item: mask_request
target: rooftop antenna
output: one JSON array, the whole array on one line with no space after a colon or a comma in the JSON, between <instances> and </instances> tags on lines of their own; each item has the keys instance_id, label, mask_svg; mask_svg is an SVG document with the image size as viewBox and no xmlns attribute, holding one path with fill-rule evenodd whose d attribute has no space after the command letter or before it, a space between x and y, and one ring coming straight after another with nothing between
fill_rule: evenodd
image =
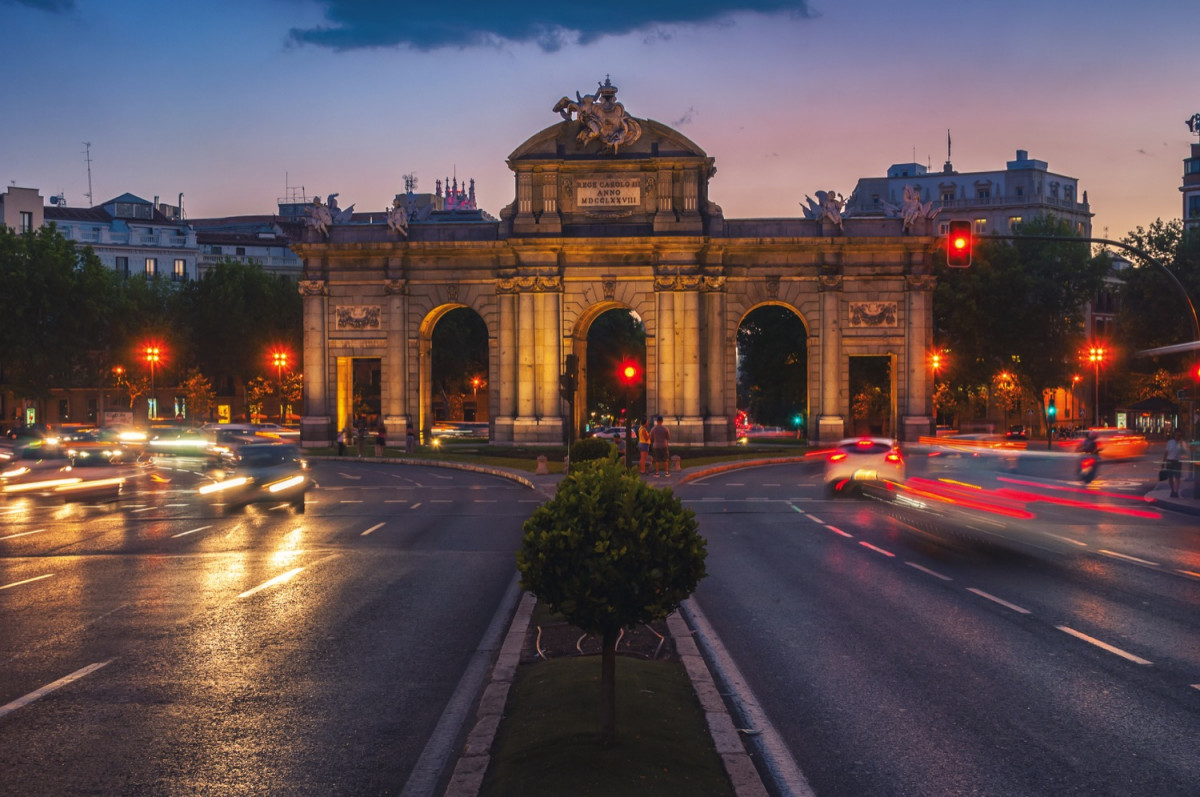
<instances>
[{"instance_id":1,"label":"rooftop antenna","mask_svg":"<svg viewBox=\"0 0 1200 797\"><path fill-rule=\"evenodd\" d=\"M405 190L405 194L414 194L417 188L418 182L417 176L414 171L403 175Z\"/></svg>"},{"instance_id":2,"label":"rooftop antenna","mask_svg":"<svg viewBox=\"0 0 1200 797\"><path fill-rule=\"evenodd\" d=\"M83 142L85 147L85 161L87 165L88 185L88 191L86 195L89 203L89 207L93 207L92 180L90 150L91 142Z\"/></svg>"}]
</instances>

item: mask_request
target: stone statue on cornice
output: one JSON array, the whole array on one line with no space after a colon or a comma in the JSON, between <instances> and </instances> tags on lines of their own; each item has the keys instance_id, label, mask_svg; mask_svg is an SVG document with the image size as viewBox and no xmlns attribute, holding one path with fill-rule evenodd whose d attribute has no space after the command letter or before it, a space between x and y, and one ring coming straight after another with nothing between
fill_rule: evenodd
<instances>
[{"instance_id":1,"label":"stone statue on cornice","mask_svg":"<svg viewBox=\"0 0 1200 797\"><path fill-rule=\"evenodd\" d=\"M617 153L620 146L634 144L641 136L641 125L626 112L623 105L615 100L617 89L606 75L605 83L599 85L597 94L581 95L577 90L575 101L564 95L551 110L559 113L564 119L577 122L580 129L575 139L581 147L598 140L606 152Z\"/></svg>"}]
</instances>

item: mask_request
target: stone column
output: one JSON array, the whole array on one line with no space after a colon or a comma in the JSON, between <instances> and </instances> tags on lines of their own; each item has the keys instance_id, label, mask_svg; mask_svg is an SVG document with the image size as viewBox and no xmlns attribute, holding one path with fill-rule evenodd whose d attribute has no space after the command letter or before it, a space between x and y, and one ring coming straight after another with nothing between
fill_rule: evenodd
<instances>
[{"instance_id":1,"label":"stone column","mask_svg":"<svg viewBox=\"0 0 1200 797\"><path fill-rule=\"evenodd\" d=\"M674 303L673 278L660 278L657 285L658 325L655 336L657 341L657 371L658 377L657 406L646 408L650 415L661 414L664 418L675 415L677 405L676 382L676 360Z\"/></svg>"},{"instance_id":2,"label":"stone column","mask_svg":"<svg viewBox=\"0 0 1200 797\"><path fill-rule=\"evenodd\" d=\"M384 287L387 300L387 339L385 356L381 364L383 385L382 400L382 410L383 420L393 440L401 439L408 422L416 423L412 408L413 397L409 395L409 365L407 284L405 279L391 279L386 282Z\"/></svg>"},{"instance_id":3,"label":"stone column","mask_svg":"<svg viewBox=\"0 0 1200 797\"><path fill-rule=\"evenodd\" d=\"M498 403L493 423L496 441L512 441L513 422L518 413L517 406L518 357L517 294L511 291L511 286L503 285L498 288L499 326L497 345L499 354L496 362L491 364L489 382L490 386L497 386Z\"/></svg>"},{"instance_id":4,"label":"stone column","mask_svg":"<svg viewBox=\"0 0 1200 797\"><path fill-rule=\"evenodd\" d=\"M562 338L559 319L561 293L545 291L536 294L535 328L538 336L537 357L537 404L536 415L541 418L543 424L554 419L561 419L560 398L558 380L562 360L561 349Z\"/></svg>"},{"instance_id":5,"label":"stone column","mask_svg":"<svg viewBox=\"0 0 1200 797\"><path fill-rule=\"evenodd\" d=\"M518 345L517 358L517 412L519 420L532 421L536 413L535 392L536 382L535 359L535 348L536 344L535 331L534 294L527 289L518 293L517 332Z\"/></svg>"},{"instance_id":6,"label":"stone column","mask_svg":"<svg viewBox=\"0 0 1200 797\"><path fill-rule=\"evenodd\" d=\"M726 296L723 277L711 277L705 279L702 297L702 310L704 321L702 325L703 344L700 364L702 391L701 401L705 440L712 442L731 442L729 430L734 409L726 404L728 376L726 369L728 349L726 344L725 315Z\"/></svg>"},{"instance_id":7,"label":"stone column","mask_svg":"<svg viewBox=\"0 0 1200 797\"><path fill-rule=\"evenodd\" d=\"M842 274L823 274L820 278L820 301L821 315L818 328L822 329L820 352L820 380L821 390L819 414L817 422L817 440L824 442L842 438L846 435L845 412L841 399L848 391L848 363L843 364L841 353L840 307L842 298Z\"/></svg>"},{"instance_id":8,"label":"stone column","mask_svg":"<svg viewBox=\"0 0 1200 797\"><path fill-rule=\"evenodd\" d=\"M321 447L331 445L334 437L332 411L329 405L328 378L331 365L327 360L326 352L327 286L325 280L301 280L298 286L302 295L303 337L302 367L304 375L302 396L301 441L304 446Z\"/></svg>"},{"instance_id":9,"label":"stone column","mask_svg":"<svg viewBox=\"0 0 1200 797\"><path fill-rule=\"evenodd\" d=\"M936 285L936 278L931 275L907 275L906 280L906 309L907 319L902 371L904 378L900 385L902 403L897 404L901 413L899 435L902 440L915 441L922 435L935 434L935 417L933 412L931 372L927 360L932 340L932 293Z\"/></svg>"}]
</instances>

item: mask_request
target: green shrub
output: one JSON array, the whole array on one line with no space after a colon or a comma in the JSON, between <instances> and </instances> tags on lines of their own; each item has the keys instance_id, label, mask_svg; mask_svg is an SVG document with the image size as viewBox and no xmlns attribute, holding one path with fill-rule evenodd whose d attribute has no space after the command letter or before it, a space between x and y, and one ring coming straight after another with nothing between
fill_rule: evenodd
<instances>
[{"instance_id":1,"label":"green shrub","mask_svg":"<svg viewBox=\"0 0 1200 797\"><path fill-rule=\"evenodd\" d=\"M571 446L569 455L571 463L581 463L587 461L609 458L617 447L607 439L591 437L578 440Z\"/></svg>"}]
</instances>

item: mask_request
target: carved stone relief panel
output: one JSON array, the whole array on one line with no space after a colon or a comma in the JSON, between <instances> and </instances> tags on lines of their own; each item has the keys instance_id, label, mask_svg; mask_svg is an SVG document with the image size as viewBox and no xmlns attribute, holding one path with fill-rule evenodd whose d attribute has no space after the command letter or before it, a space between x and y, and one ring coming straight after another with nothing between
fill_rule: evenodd
<instances>
[{"instance_id":1,"label":"carved stone relief panel","mask_svg":"<svg viewBox=\"0 0 1200 797\"><path fill-rule=\"evenodd\" d=\"M849 305L849 328L865 328L898 327L898 303L894 301L881 301L855 302L851 301Z\"/></svg>"},{"instance_id":2,"label":"carved stone relief panel","mask_svg":"<svg viewBox=\"0 0 1200 797\"><path fill-rule=\"evenodd\" d=\"M381 305L340 305L335 308L335 330L356 330L377 329L381 328Z\"/></svg>"}]
</instances>

